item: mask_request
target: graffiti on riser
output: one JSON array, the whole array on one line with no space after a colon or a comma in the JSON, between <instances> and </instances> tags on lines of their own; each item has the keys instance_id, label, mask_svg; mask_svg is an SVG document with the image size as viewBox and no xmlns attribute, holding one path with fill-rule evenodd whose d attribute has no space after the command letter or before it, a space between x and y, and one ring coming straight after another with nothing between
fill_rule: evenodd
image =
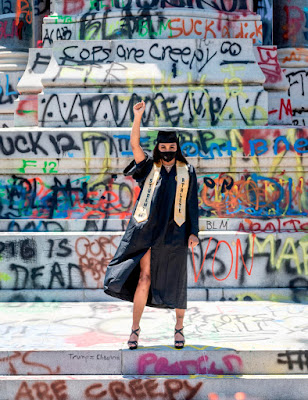
<instances>
[{"instance_id":1,"label":"graffiti on riser","mask_svg":"<svg viewBox=\"0 0 308 400\"><path fill-rule=\"evenodd\" d=\"M0 232L94 232L116 232L125 231L130 218L128 217L123 219L53 219L15 219L11 220L7 219L0 219ZM199 219L199 231L203 231L216 233L217 231L222 232L234 231L259 234L260 233L266 233L268 234L275 233L279 234L284 233L292 234L293 233L308 233L308 218L286 218L260 219L245 218L241 219L233 218L207 218L203 217Z\"/></svg>"},{"instance_id":2,"label":"graffiti on riser","mask_svg":"<svg viewBox=\"0 0 308 400\"><path fill-rule=\"evenodd\" d=\"M61 175L53 176L48 174L44 176L26 176L22 175L0 176L0 219L27 218L31 219L82 218L120 218L130 217L140 189L132 178L121 175L99 175L95 174L80 176L75 175L69 176ZM297 217L304 217L308 215L307 191L307 177L292 172L283 176L247 172L245 173L198 174L199 217L235 218L248 217L254 218ZM52 162L48 170L51 174L57 172Z\"/></svg>"},{"instance_id":3,"label":"graffiti on riser","mask_svg":"<svg viewBox=\"0 0 308 400\"><path fill-rule=\"evenodd\" d=\"M102 232L106 231L111 232L118 232L125 231L129 221L129 217L121 220L117 219L106 219L102 218L100 219L90 219L82 220L84 219L74 220L63 219L57 220L45 220L41 219L31 220L28 219L24 220L20 219L16 220L0 220L0 232L78 232L95 232L99 231ZM299 224L300 231L307 230L308 233L308 225L303 222ZM225 231L228 227L228 221L221 221Z\"/></svg>"},{"instance_id":4,"label":"graffiti on riser","mask_svg":"<svg viewBox=\"0 0 308 400\"><path fill-rule=\"evenodd\" d=\"M69 21L66 16L58 16L53 18L49 18L49 23L45 23L42 28L43 46L50 47L55 40L98 40L129 39L169 39L182 38L203 39L230 38L251 39L255 45L262 45L262 22L258 20L249 20L235 19L231 21L223 18L205 18L201 16L195 16L190 13L186 16L181 15L177 16L173 16L170 10L168 14L163 11L159 11L159 15L152 14L148 10L146 15L140 14L133 15L130 11L123 11L123 16L113 18L111 14L106 17L98 16L92 19L85 18L80 22Z\"/></svg>"},{"instance_id":5,"label":"graffiti on riser","mask_svg":"<svg viewBox=\"0 0 308 400\"><path fill-rule=\"evenodd\" d=\"M232 232L228 233L211 233L200 235L200 245L194 249L194 263L190 251L188 255L188 286L192 288L213 287L284 287L288 288L307 287L308 281L308 245L307 236L301 233L287 234L249 234ZM28 235L15 237L12 233L8 239L1 235L0 246L0 263L1 267L0 284L1 289L59 289L102 288L107 265L114 255L121 239L121 235L107 235L92 234L88 235L72 234L68 236L64 234L37 236ZM201 262L205 256L205 262L201 269Z\"/></svg>"},{"instance_id":6,"label":"graffiti on riser","mask_svg":"<svg viewBox=\"0 0 308 400\"><path fill-rule=\"evenodd\" d=\"M235 77L240 78L245 82L260 84L264 83L264 77L257 65L255 53L250 40L236 39L225 39L207 40L198 38L198 40L188 39L179 39L175 41L157 39L143 42L139 40L103 41L94 40L63 43L58 43L57 47L53 49L53 55L61 69L55 69L54 75L49 71L48 76L44 78L45 85L52 81L55 87L58 77L69 79L73 77L75 81L84 74L82 82L91 85L101 82L109 83L121 81L125 83L125 76L129 72L125 63L128 62L130 67L149 67L144 64L156 64L162 84L168 82L163 80L164 75L174 82L176 77L184 77L181 82L194 83L201 83L206 77L206 82L213 84L224 83L225 78ZM257 47L259 56L265 67L272 61L273 51L277 61L277 49L266 49L268 53L262 52L263 47ZM34 63L37 65L47 61L38 52ZM218 77L212 70L215 66L222 74ZM252 69L256 72L254 78L248 74ZM236 86L238 80L234 79L230 85ZM128 83L134 78L127 78ZM149 69L150 77L154 76ZM276 64L272 69L278 69ZM97 70L98 76L93 75ZM147 75L142 75L144 80Z\"/></svg>"},{"instance_id":7,"label":"graffiti on riser","mask_svg":"<svg viewBox=\"0 0 308 400\"><path fill-rule=\"evenodd\" d=\"M174 0L170 1L162 0L150 2L143 2L136 0L79 0L77 1L65 0L61 1L55 2L55 10L57 14L66 14L70 15L102 11L119 10L127 10L137 9L141 11L170 8L179 9L187 8L191 9L193 8L202 10L215 12L215 11L224 13L228 12L241 11L244 13L252 10L252 0L213 0L209 1L199 0L196 1L192 0Z\"/></svg>"},{"instance_id":8,"label":"graffiti on riser","mask_svg":"<svg viewBox=\"0 0 308 400\"><path fill-rule=\"evenodd\" d=\"M143 98L146 104L145 118L143 120L143 126L166 126L183 127L189 125L193 127L227 126L231 127L242 126L266 125L268 118L267 94L262 87L257 87L253 91L247 86L240 89L236 88L236 93L229 94L222 88L218 90L207 87L187 89L183 88L181 93L160 92L143 96L135 93L131 94L67 94L63 96L57 94L45 95L39 95L39 105L38 109L40 126L69 127L92 127L103 126L126 127L132 125L134 104Z\"/></svg>"},{"instance_id":9,"label":"graffiti on riser","mask_svg":"<svg viewBox=\"0 0 308 400\"><path fill-rule=\"evenodd\" d=\"M231 129L203 130L193 129L177 131L182 152L187 157L199 158L199 168L203 167L202 161L205 161L204 168L210 167L217 171L221 164L219 160L223 158L225 171L235 171L242 168L259 171L264 167L268 170L275 171L279 166L288 170L288 166L303 171L305 166L303 156L308 153L308 128L269 128L253 129ZM73 160L86 158L107 160L110 165L116 166L117 162L113 164L113 159L122 158L127 159L127 164L131 161L133 154L130 144L130 129L117 131L116 129L77 129L73 131L57 129L51 130L30 131L24 130L15 131L8 129L0 132L0 160L21 159L18 170L19 173L29 173L29 167L40 167L42 161L46 160L65 159ZM157 129L141 130L141 145L144 150L151 153L155 147L157 136ZM28 163L22 163L23 159L33 161Z\"/></svg>"},{"instance_id":10,"label":"graffiti on riser","mask_svg":"<svg viewBox=\"0 0 308 400\"><path fill-rule=\"evenodd\" d=\"M241 379L236 375L232 378L219 374L218 379L213 379L213 376L197 375L187 375L187 379L182 379L173 377L159 378L150 377L152 378L111 379L107 379L96 382L94 379L90 381L82 379L76 380L75 375L69 375L63 379L56 379L52 380L41 377L35 380L30 378L26 380L9 380L5 387L0 384L0 389L3 387L2 393L13 395L12 399L17 400L36 400L43 399L41 393L45 393L48 399L70 399L70 398L87 400L100 399L105 399L124 400L133 398L137 398L163 400L187 399L196 400L201 399L234 400L240 398L239 396L252 399L251 395L255 390L256 381L249 381L245 386L245 391L243 391L243 384ZM253 397L254 400L262 400L275 399L279 397L268 397L267 391L270 389L274 395L279 396L277 386L273 386L271 379L268 384L258 382L258 395ZM305 360L305 354L303 350L302 352L295 352L294 359L297 354L303 353L300 359ZM222 384L229 395L228 398L221 389ZM293 381L290 390L297 391ZM163 358L164 366L168 359ZM228 365L231 363L227 356ZM302 378L303 387L306 387ZM278 383L282 383L280 378ZM236 359L240 357L234 356ZM211 378L211 382L207 381Z\"/></svg>"}]
</instances>

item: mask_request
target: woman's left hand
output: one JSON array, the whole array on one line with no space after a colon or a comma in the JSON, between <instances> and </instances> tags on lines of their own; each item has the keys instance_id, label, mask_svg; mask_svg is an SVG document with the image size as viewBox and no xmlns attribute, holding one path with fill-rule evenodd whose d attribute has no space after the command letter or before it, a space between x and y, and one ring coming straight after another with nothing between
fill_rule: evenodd
<instances>
[{"instance_id":1,"label":"woman's left hand","mask_svg":"<svg viewBox=\"0 0 308 400\"><path fill-rule=\"evenodd\" d=\"M189 237L188 242L188 246L193 248L198 245L199 241L199 239L193 234L192 233Z\"/></svg>"}]
</instances>

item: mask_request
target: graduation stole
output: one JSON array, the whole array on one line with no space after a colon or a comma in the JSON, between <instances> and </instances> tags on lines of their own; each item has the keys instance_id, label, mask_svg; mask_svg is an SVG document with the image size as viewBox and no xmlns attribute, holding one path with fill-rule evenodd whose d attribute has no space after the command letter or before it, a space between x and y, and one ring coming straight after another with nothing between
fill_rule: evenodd
<instances>
[{"instance_id":1,"label":"graduation stole","mask_svg":"<svg viewBox=\"0 0 308 400\"><path fill-rule=\"evenodd\" d=\"M176 170L177 174L176 179L177 183L175 200L174 211L174 221L180 226L185 222L186 216L186 200L188 189L189 183L189 179L188 166L184 163L176 159ZM161 160L157 163L153 163L152 169L147 177L145 181L139 201L134 214L134 217L137 222L141 222L147 220L149 215L150 208L151 202L156 184L160 175L162 164Z\"/></svg>"}]
</instances>

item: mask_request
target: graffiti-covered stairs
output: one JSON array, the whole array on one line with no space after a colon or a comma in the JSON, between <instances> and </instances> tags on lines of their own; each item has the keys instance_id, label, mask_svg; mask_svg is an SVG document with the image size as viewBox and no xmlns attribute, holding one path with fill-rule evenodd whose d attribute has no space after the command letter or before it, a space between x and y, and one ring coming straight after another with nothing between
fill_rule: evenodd
<instances>
[{"instance_id":1,"label":"graffiti-covered stairs","mask_svg":"<svg viewBox=\"0 0 308 400\"><path fill-rule=\"evenodd\" d=\"M131 305L118 302L52 302L0 303L1 320L0 377L1 398L6 399L140 399L242 399L259 400L290 399L303 400L307 398L306 347L307 305L269 302L203 302L189 302L185 320L186 347L182 350L172 348L174 319L174 312L170 310L145 310L142 321L139 348L133 351L126 348L127 332L130 325Z\"/></svg>"},{"instance_id":2,"label":"graffiti-covered stairs","mask_svg":"<svg viewBox=\"0 0 308 400\"><path fill-rule=\"evenodd\" d=\"M192 253L188 258L188 308L185 318L185 332L187 344L184 350L173 350L174 311L146 309L141 324L140 348L133 352L126 348L131 323L132 305L106 296L102 288L105 270L119 243L138 192L136 183L122 173L131 150L128 145L129 128L105 128L57 128L7 129L1 133L3 142L17 147L5 159L1 190L9 195L2 202L2 212L7 218L0 221L1 270L0 311L0 387L3 398L12 399L111 399L196 399L305 400L307 395L307 328L308 314L306 276L307 260L305 182L301 176L306 167L306 159L298 156L295 150L302 150L304 129L263 127L258 129L178 129L181 142L192 148L203 140L214 157L206 159L190 157L197 170L203 216L200 220L200 245L195 250L196 266L192 262ZM141 139L151 148L155 131L142 128ZM28 150L25 160L15 156L22 148ZM259 218L246 215L252 208ZM201 271L200 266L204 255L207 259ZM262 156L251 155L262 148ZM217 218L205 217L215 211ZM230 210L237 213L235 218L230 217Z\"/></svg>"},{"instance_id":3,"label":"graffiti-covered stairs","mask_svg":"<svg viewBox=\"0 0 308 400\"><path fill-rule=\"evenodd\" d=\"M130 128L77 128L73 129L53 128L18 128L2 130L0 147L8 153L2 160L1 193L1 254L1 301L42 301L115 300L109 296L105 296L102 289L105 270L119 243L128 221L139 190L138 184L130 177L124 177L123 171L132 152L129 145ZM296 152L305 151L306 129L264 127L259 129L178 129L180 141L188 153L198 151L207 153L206 157L187 157L198 172L200 207L200 245L195 248L195 267L190 250L188 260L188 294L190 300L269 300L306 302L308 265L306 233L307 227L307 183L305 179L307 159ZM149 151L153 148L156 131L142 128L141 141ZM204 266L200 269L204 255L206 259Z\"/></svg>"},{"instance_id":4,"label":"graffiti-covered stairs","mask_svg":"<svg viewBox=\"0 0 308 400\"><path fill-rule=\"evenodd\" d=\"M40 20L49 9L49 1L36 3L35 18L31 19L31 4L7 0L0 4L0 154L0 400L184 399L209 400L307 400L308 249L307 156L308 149L307 102L307 8L304 0L272 1L233 0L153 2L100 0L55 0L41 26ZM152 152L158 129L167 127L177 130L183 154L196 169L198 180L200 245L195 248L195 265L190 250L188 256L188 307L185 318L186 347L182 350L173 349L174 310L146 309L141 324L140 347L135 351L128 350L126 345L131 327L132 304L114 299L102 292L105 271L119 244L139 192L139 187L131 177L122 174L133 155L129 141L134 104L142 98L146 104L141 131L141 145L145 151ZM28 48L39 39L42 47Z\"/></svg>"}]
</instances>

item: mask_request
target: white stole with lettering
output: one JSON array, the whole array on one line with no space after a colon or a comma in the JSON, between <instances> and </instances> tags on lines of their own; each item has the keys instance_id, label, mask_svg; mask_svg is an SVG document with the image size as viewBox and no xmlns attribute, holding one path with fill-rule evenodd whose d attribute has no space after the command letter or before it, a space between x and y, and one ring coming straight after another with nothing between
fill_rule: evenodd
<instances>
[{"instance_id":1,"label":"white stole with lettering","mask_svg":"<svg viewBox=\"0 0 308 400\"><path fill-rule=\"evenodd\" d=\"M188 166L184 163L176 159L176 171L177 175L176 177L177 183L174 210L174 220L180 227L185 222L186 216L186 200L189 183L189 179ZM154 162L151 170L145 181L140 198L135 211L134 217L137 222L141 222L147 220L149 215L151 203L155 187L159 178L162 165L161 159L158 163Z\"/></svg>"}]
</instances>

